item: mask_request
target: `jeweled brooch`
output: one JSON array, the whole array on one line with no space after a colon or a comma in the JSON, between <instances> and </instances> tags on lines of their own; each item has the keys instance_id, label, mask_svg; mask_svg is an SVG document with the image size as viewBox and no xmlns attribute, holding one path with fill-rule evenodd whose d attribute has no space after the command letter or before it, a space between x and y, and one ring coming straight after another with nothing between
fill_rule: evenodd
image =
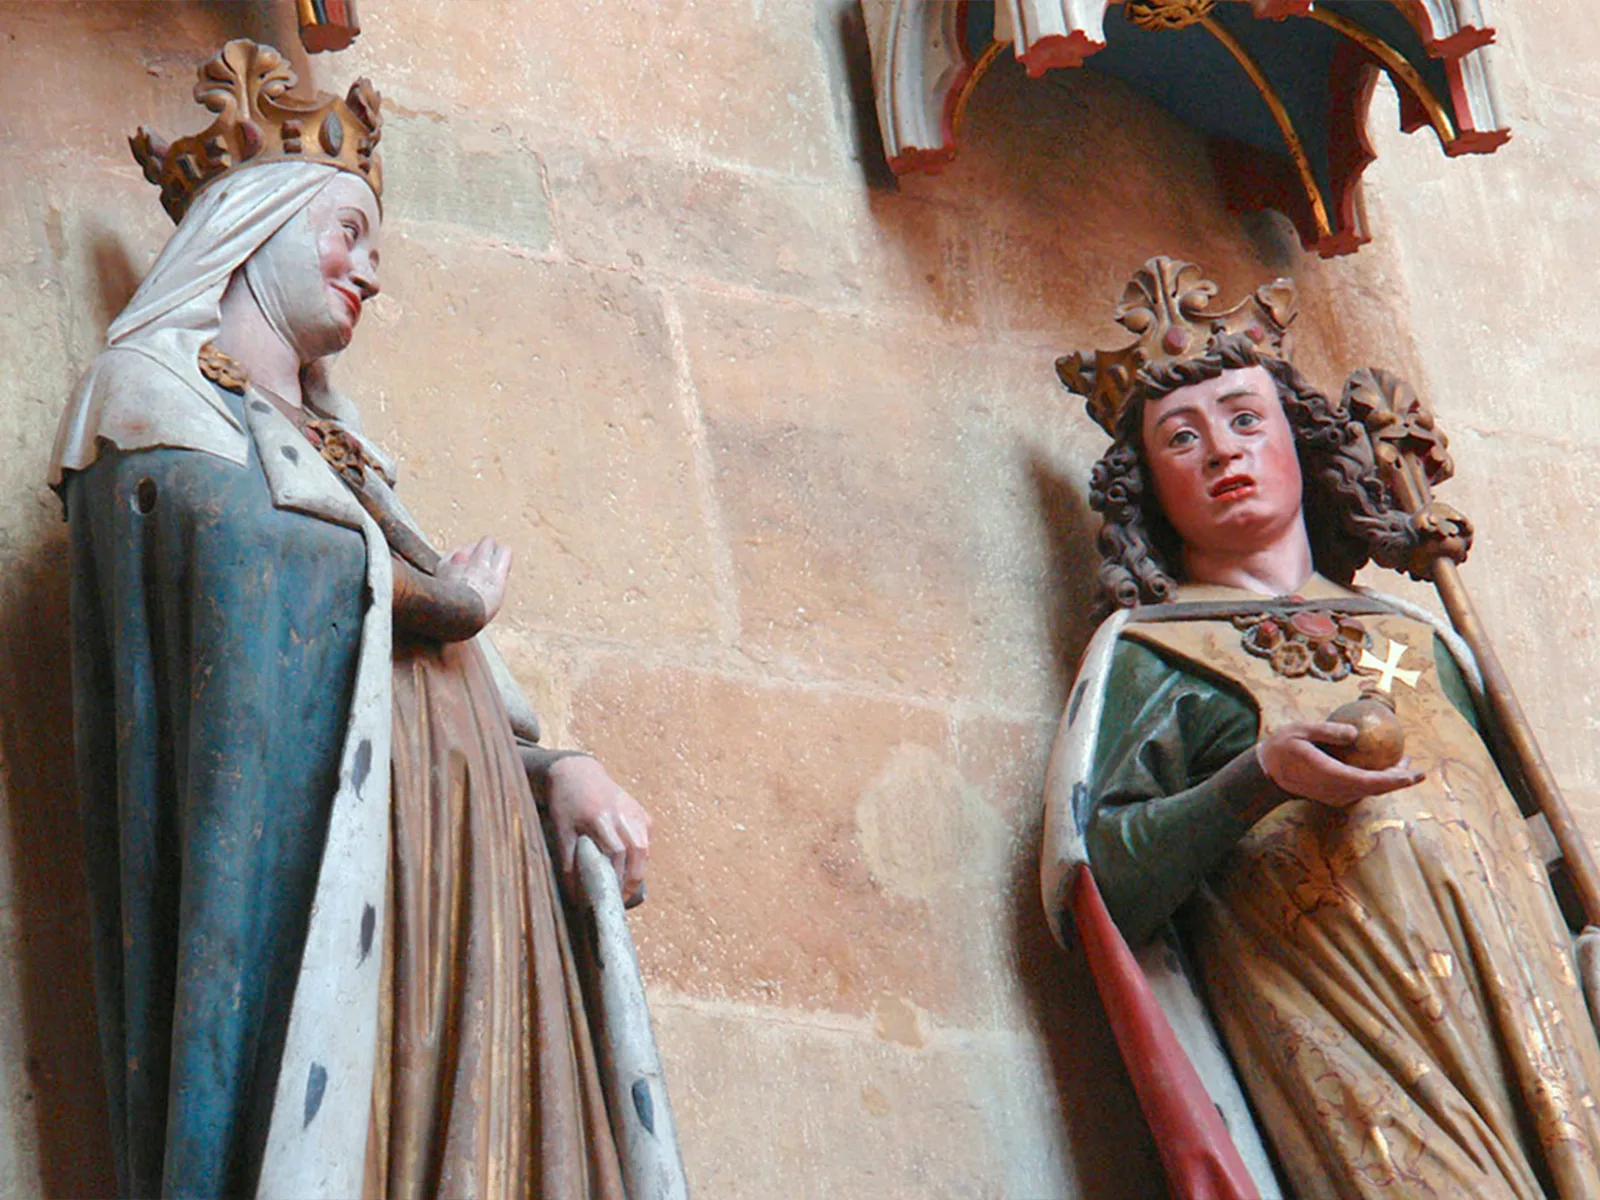
<instances>
[{"instance_id":1,"label":"jeweled brooch","mask_svg":"<svg viewBox=\"0 0 1600 1200\"><path fill-rule=\"evenodd\" d=\"M1370 636L1362 622L1351 616L1325 611L1303 610L1296 612L1271 612L1234 616L1231 621L1241 632L1241 643L1247 653L1267 660L1277 674L1290 678L1308 676L1330 682L1342 680L1352 673L1370 642Z\"/></svg>"},{"instance_id":2,"label":"jeweled brooch","mask_svg":"<svg viewBox=\"0 0 1600 1200\"><path fill-rule=\"evenodd\" d=\"M378 471L378 466L368 455L359 441L346 430L334 422L317 419L306 420L303 431L306 437L318 450L330 467L353 486L360 487L365 483L367 470Z\"/></svg>"}]
</instances>

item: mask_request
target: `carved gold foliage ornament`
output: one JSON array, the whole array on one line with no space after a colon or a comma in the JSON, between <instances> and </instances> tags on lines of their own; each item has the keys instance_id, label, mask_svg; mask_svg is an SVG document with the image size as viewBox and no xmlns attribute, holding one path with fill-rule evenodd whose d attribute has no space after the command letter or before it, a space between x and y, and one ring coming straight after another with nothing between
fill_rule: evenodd
<instances>
[{"instance_id":1,"label":"carved gold foliage ornament","mask_svg":"<svg viewBox=\"0 0 1600 1200\"><path fill-rule=\"evenodd\" d=\"M1193 264L1157 255L1135 272L1126 287L1115 319L1139 339L1122 349L1075 352L1056 360L1058 377L1069 390L1085 398L1089 415L1113 437L1122 412L1137 385L1141 370L1199 358L1213 351L1222 337L1243 336L1255 344L1264 357L1289 360L1291 349L1289 329L1297 314L1295 284L1282 277L1261 287L1231 308L1213 310L1210 306L1219 289Z\"/></svg>"},{"instance_id":2,"label":"carved gold foliage ornament","mask_svg":"<svg viewBox=\"0 0 1600 1200\"><path fill-rule=\"evenodd\" d=\"M276 48L237 38L200 68L194 99L218 116L207 130L169 143L142 125L129 143L148 180L161 188L162 204L174 221L180 221L196 194L210 183L238 167L270 161L295 160L327 163L361 176L381 198L381 160L374 154L381 136L381 98L365 77L356 81L343 99L320 92L307 101L289 96L298 79Z\"/></svg>"},{"instance_id":3,"label":"carved gold foliage ornament","mask_svg":"<svg viewBox=\"0 0 1600 1200\"><path fill-rule=\"evenodd\" d=\"M357 439L337 423L320 419L310 419L305 422L303 433L333 470L353 486L359 488L365 484L368 471L381 472Z\"/></svg>"},{"instance_id":4,"label":"carved gold foliage ornament","mask_svg":"<svg viewBox=\"0 0 1600 1200\"><path fill-rule=\"evenodd\" d=\"M197 360L199 369L205 377L223 388L236 394L243 394L249 383L248 373L241 364L208 341L199 350Z\"/></svg>"},{"instance_id":5,"label":"carved gold foliage ornament","mask_svg":"<svg viewBox=\"0 0 1600 1200\"><path fill-rule=\"evenodd\" d=\"M1431 408L1407 382L1387 371L1365 368L1352 374L1346 384L1344 398L1353 415L1364 422L1373 441L1374 451L1380 466L1389 469L1396 468L1404 458L1411 458L1420 466L1430 487L1443 482L1453 476L1453 461L1448 452L1448 440L1438 428Z\"/></svg>"},{"instance_id":6,"label":"carved gold foliage ornament","mask_svg":"<svg viewBox=\"0 0 1600 1200\"><path fill-rule=\"evenodd\" d=\"M1452 477L1454 468L1446 436L1438 429L1430 406L1406 381L1387 371L1367 367L1353 373L1344 385L1343 404L1366 428L1377 464L1400 506L1411 515L1419 539L1405 570L1418 580L1433 579L1435 564L1442 559L1460 564L1469 555L1473 537L1472 524L1461 512L1432 496L1432 488Z\"/></svg>"},{"instance_id":7,"label":"carved gold foliage ornament","mask_svg":"<svg viewBox=\"0 0 1600 1200\"><path fill-rule=\"evenodd\" d=\"M1198 22L1210 14L1217 0L1126 0L1124 11L1127 19L1140 28L1158 31L1181 29Z\"/></svg>"}]
</instances>

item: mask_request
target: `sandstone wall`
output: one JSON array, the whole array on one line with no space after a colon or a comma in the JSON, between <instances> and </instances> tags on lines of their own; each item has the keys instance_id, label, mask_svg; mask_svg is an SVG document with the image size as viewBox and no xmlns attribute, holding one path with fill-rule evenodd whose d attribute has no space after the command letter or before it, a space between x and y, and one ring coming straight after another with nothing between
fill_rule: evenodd
<instances>
[{"instance_id":1,"label":"sandstone wall","mask_svg":"<svg viewBox=\"0 0 1600 1200\"><path fill-rule=\"evenodd\" d=\"M1393 134L1393 96L1379 95L1368 202L1378 239L1353 259L1306 260L1279 218L1225 213L1198 137L1122 86L1083 71L1036 83L998 66L973 99L963 154L941 178L890 181L880 160L857 10L844 0L531 2L364 0L365 35L309 72L325 88L367 72L386 96L386 286L340 372L405 472L405 496L441 543L496 533L519 554L498 640L544 712L553 743L592 747L657 816L650 899L634 921L691 1177L703 1198L1155 1196L1160 1172L1081 966L1049 943L1034 886L1041 772L1062 697L1090 628L1093 551L1083 483L1103 440L1053 380L1055 354L1115 339L1109 309L1130 269L1156 251L1207 263L1229 296L1281 272L1302 283L1301 362L1328 388L1366 362L1395 367L1429 389L1455 437L1462 478L1452 497L1478 520L1483 542L1468 570L1562 778L1600 831L1596 612L1583 552L1599 506L1586 373L1600 335L1582 318L1599 166L1585 86L1600 37L1580 0L1502 14L1501 80L1516 136L1496 157L1446 162L1424 138ZM91 1195L108 1181L70 772L64 526L42 478L61 401L169 228L122 140L141 121L175 134L198 128L192 69L230 35L293 43L290 3L0 3L0 694L0 1195Z\"/></svg>"}]
</instances>

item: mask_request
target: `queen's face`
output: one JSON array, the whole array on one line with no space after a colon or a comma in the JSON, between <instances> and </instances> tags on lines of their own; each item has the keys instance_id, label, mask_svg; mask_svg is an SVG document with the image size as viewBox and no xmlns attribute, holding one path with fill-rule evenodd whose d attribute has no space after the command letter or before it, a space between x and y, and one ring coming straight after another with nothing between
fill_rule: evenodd
<instances>
[{"instance_id":1,"label":"queen's face","mask_svg":"<svg viewBox=\"0 0 1600 1200\"><path fill-rule=\"evenodd\" d=\"M1281 405L1274 380L1262 366L1228 370L1216 378L1181 388L1144 406L1142 432L1146 460L1162 510L1187 547L1215 556L1247 555L1268 548L1301 520L1302 480L1293 432Z\"/></svg>"},{"instance_id":2,"label":"queen's face","mask_svg":"<svg viewBox=\"0 0 1600 1200\"><path fill-rule=\"evenodd\" d=\"M365 302L378 293L381 223L375 196L369 186L354 175L342 172L313 199L307 213L315 241L324 298L339 350L350 344Z\"/></svg>"}]
</instances>

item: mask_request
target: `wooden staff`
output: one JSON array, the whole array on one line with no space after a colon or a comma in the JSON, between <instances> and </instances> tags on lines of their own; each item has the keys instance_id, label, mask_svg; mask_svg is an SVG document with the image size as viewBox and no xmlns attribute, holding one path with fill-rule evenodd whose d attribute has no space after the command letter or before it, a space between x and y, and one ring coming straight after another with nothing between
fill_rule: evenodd
<instances>
[{"instance_id":1,"label":"wooden staff","mask_svg":"<svg viewBox=\"0 0 1600 1200\"><path fill-rule=\"evenodd\" d=\"M1454 467L1429 407L1408 384L1389 373L1369 368L1356 372L1346 384L1344 398L1352 413L1366 425L1377 463L1398 504L1414 518L1423 540L1407 571L1415 578L1432 580L1455 628L1470 646L1481 670L1487 702L1529 791L1546 820L1559 847L1588 925L1600 925L1600 872L1547 762L1457 570L1471 546L1471 526L1464 516L1433 498L1432 487L1450 477Z\"/></svg>"}]
</instances>

